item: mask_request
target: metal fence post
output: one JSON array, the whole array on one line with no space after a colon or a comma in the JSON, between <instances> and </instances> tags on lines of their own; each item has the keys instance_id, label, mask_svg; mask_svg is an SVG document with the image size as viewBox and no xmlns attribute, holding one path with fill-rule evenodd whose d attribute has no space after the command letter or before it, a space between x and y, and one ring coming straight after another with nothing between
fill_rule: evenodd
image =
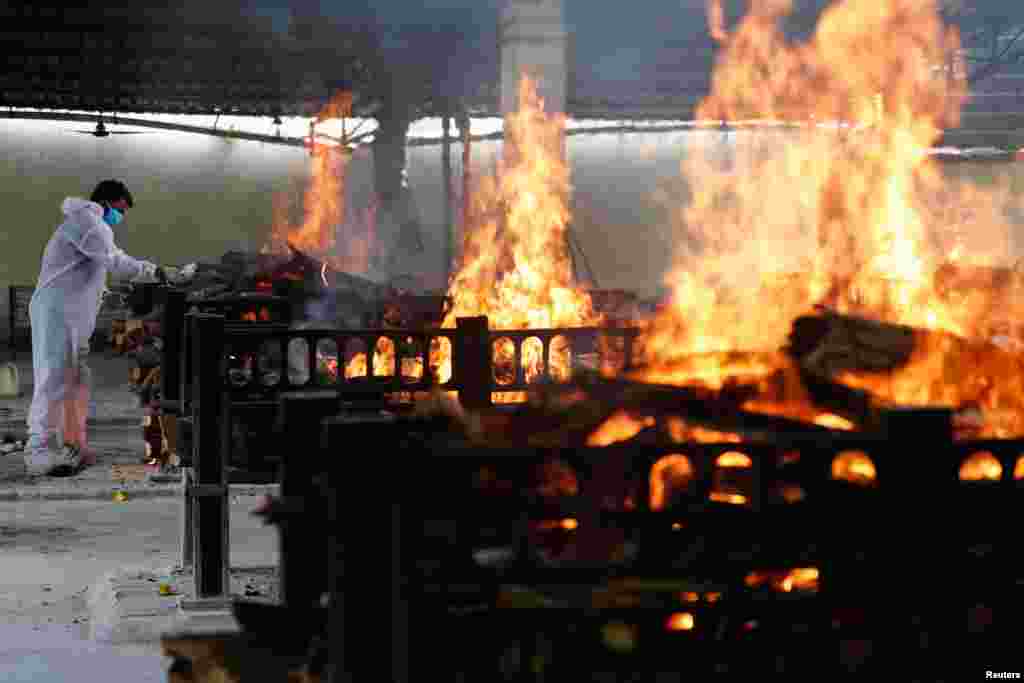
<instances>
[{"instance_id":1,"label":"metal fence post","mask_svg":"<svg viewBox=\"0 0 1024 683\"><path fill-rule=\"evenodd\" d=\"M183 494L183 517L181 531L181 567L186 570L194 571L194 544L192 512L192 498L191 491L193 484L192 469L186 466L183 470L182 486Z\"/></svg>"},{"instance_id":2,"label":"metal fence post","mask_svg":"<svg viewBox=\"0 0 1024 683\"><path fill-rule=\"evenodd\" d=\"M458 318L456 323L457 331L453 345L453 375L458 388L459 400L463 407L469 410L482 410L491 406L492 371L492 353L487 317L476 317Z\"/></svg>"},{"instance_id":3,"label":"metal fence post","mask_svg":"<svg viewBox=\"0 0 1024 683\"><path fill-rule=\"evenodd\" d=\"M383 493L377 500L378 511L362 520L364 503L352 483L372 473L372 468L354 464L341 457L349 444L373 443L384 452L398 453L400 449L399 426L395 417L371 413L362 415L344 415L324 420L322 429L326 475L322 480L321 496L325 496L328 557L328 652L325 683L351 683L356 680L380 680L389 683L407 683L410 679L410 636L411 600L416 589L408 575L409 560L404 546L403 527L415 513L401 509L404 492L397 490ZM379 656L381 643L385 643L383 660Z\"/></svg>"},{"instance_id":4,"label":"metal fence post","mask_svg":"<svg viewBox=\"0 0 1024 683\"><path fill-rule=\"evenodd\" d=\"M228 435L226 427L230 422L224 375L225 333L223 316L197 314L189 316L190 338L193 362L192 384L193 448L192 460L195 482L190 488L196 594L198 600L226 599L229 586L229 503L224 442Z\"/></svg>"},{"instance_id":5,"label":"metal fence post","mask_svg":"<svg viewBox=\"0 0 1024 683\"><path fill-rule=\"evenodd\" d=\"M183 414L185 408L181 405L183 380L182 355L182 347L184 340L184 329L186 302L186 295L183 290L167 290L163 313L161 334L163 341L161 368L161 405L170 406L177 402L179 415Z\"/></svg>"}]
</instances>

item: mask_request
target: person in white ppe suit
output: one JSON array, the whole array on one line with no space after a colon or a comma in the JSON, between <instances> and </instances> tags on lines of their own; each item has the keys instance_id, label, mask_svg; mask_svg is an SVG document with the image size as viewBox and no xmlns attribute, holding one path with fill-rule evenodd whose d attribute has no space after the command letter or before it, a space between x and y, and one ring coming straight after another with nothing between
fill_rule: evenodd
<instances>
[{"instance_id":1,"label":"person in white ppe suit","mask_svg":"<svg viewBox=\"0 0 1024 683\"><path fill-rule=\"evenodd\" d=\"M64 219L45 248L39 278L29 306L32 344L34 391L28 418L29 439L24 456L28 475L67 476L78 472L93 456L83 455L90 375L86 361L108 275L125 279L141 278L166 280L163 270L152 263L133 258L116 246L111 227L121 222L127 209L133 206L133 198L124 184L116 179L98 183L89 200L68 197L62 204Z\"/></svg>"}]
</instances>

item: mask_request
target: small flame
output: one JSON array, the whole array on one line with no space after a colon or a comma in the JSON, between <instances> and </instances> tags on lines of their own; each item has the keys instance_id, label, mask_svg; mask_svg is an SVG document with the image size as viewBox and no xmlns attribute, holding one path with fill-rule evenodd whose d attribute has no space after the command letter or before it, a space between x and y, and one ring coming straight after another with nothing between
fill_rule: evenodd
<instances>
[{"instance_id":1,"label":"small flame","mask_svg":"<svg viewBox=\"0 0 1024 683\"><path fill-rule=\"evenodd\" d=\"M841 480L860 485L873 485L877 479L877 473L874 463L866 453L859 451L843 451L833 461L831 467L831 475L833 479Z\"/></svg>"},{"instance_id":2,"label":"small flame","mask_svg":"<svg viewBox=\"0 0 1024 683\"><path fill-rule=\"evenodd\" d=\"M836 430L843 430L850 431L854 429L853 423L846 419L830 413L820 415L814 419L814 424Z\"/></svg>"},{"instance_id":3,"label":"small flame","mask_svg":"<svg viewBox=\"0 0 1024 683\"><path fill-rule=\"evenodd\" d=\"M688 612L672 613L666 620L665 626L666 630L673 631L686 631L693 630L695 625L695 619L693 614Z\"/></svg>"},{"instance_id":4,"label":"small flame","mask_svg":"<svg viewBox=\"0 0 1024 683\"><path fill-rule=\"evenodd\" d=\"M559 520L548 520L540 522L537 526L538 530L551 531L558 529L566 531L575 531L578 527L578 520L571 518L567 518Z\"/></svg>"},{"instance_id":5,"label":"small flame","mask_svg":"<svg viewBox=\"0 0 1024 683\"><path fill-rule=\"evenodd\" d=\"M775 591L784 592L802 591L809 592L817 592L819 588L820 571L815 567L803 567L784 571L757 571L749 573L745 578L745 584L751 588L768 587Z\"/></svg>"},{"instance_id":6,"label":"small flame","mask_svg":"<svg viewBox=\"0 0 1024 683\"><path fill-rule=\"evenodd\" d=\"M971 454L963 463L959 470L959 479L963 481L1000 481L1003 469L998 459L990 452L984 451Z\"/></svg>"},{"instance_id":7,"label":"small flame","mask_svg":"<svg viewBox=\"0 0 1024 683\"><path fill-rule=\"evenodd\" d=\"M588 446L594 446L603 447L631 439L641 432L642 430L655 424L655 420L651 417L637 418L621 410L616 412L588 437L586 442Z\"/></svg>"},{"instance_id":8,"label":"small flame","mask_svg":"<svg viewBox=\"0 0 1024 683\"><path fill-rule=\"evenodd\" d=\"M369 264L369 252L374 239L374 224L368 220L361 226L346 220L345 185L348 165L353 152L348 148L324 137L306 137L306 142L310 152L310 176L307 182L297 180L295 192L275 195L273 223L269 239L262 249L262 253L288 255L290 244L339 271L365 272ZM318 116L323 120L343 118L351 115L353 96L348 91L335 95ZM337 240L339 228L345 231L344 240ZM294 221L295 214L301 214L301 220Z\"/></svg>"}]
</instances>

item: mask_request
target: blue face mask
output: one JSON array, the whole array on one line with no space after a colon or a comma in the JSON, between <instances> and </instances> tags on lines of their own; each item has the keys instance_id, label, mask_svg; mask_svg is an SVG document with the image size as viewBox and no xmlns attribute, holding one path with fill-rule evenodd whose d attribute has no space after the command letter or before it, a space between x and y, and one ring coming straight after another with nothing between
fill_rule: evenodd
<instances>
[{"instance_id":1,"label":"blue face mask","mask_svg":"<svg viewBox=\"0 0 1024 683\"><path fill-rule=\"evenodd\" d=\"M108 223L111 226L115 226L122 222L124 218L124 214L119 210L111 207L107 207L103 216L104 221Z\"/></svg>"}]
</instances>

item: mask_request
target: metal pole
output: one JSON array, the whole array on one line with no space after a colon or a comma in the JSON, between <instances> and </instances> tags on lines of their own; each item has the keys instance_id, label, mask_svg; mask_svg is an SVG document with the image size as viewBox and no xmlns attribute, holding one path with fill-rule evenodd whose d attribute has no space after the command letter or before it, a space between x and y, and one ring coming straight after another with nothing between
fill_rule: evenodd
<instances>
[{"instance_id":1,"label":"metal pole","mask_svg":"<svg viewBox=\"0 0 1024 683\"><path fill-rule=\"evenodd\" d=\"M451 137L450 133L451 117L447 115L442 118L443 126L442 165L443 170L445 219L444 260L445 284L449 282L453 265L454 255L454 231L452 171L451 146Z\"/></svg>"},{"instance_id":2,"label":"metal pole","mask_svg":"<svg viewBox=\"0 0 1024 683\"><path fill-rule=\"evenodd\" d=\"M191 467L184 467L183 472L182 486L183 496L183 516L181 530L180 548L181 552L181 568L194 573L194 558L195 540L193 532L192 497L193 480Z\"/></svg>"},{"instance_id":3,"label":"metal pole","mask_svg":"<svg viewBox=\"0 0 1024 683\"><path fill-rule=\"evenodd\" d=\"M457 329L453 346L453 376L459 392L459 400L463 407L469 410L482 410L491 406L492 373L490 336L488 326L488 319L484 316L457 319L456 324Z\"/></svg>"},{"instance_id":4,"label":"metal pole","mask_svg":"<svg viewBox=\"0 0 1024 683\"><path fill-rule=\"evenodd\" d=\"M182 396L183 364L182 351L184 339L183 329L186 304L186 293L180 290L168 290L166 297L161 332L163 343L161 370L161 405L170 407L174 403L178 404L178 415L183 415Z\"/></svg>"},{"instance_id":5,"label":"metal pole","mask_svg":"<svg viewBox=\"0 0 1024 683\"><path fill-rule=\"evenodd\" d=\"M470 217L471 169L471 119L468 114L463 114L461 123L462 133L462 198L461 235L465 235L468 229Z\"/></svg>"}]
</instances>

